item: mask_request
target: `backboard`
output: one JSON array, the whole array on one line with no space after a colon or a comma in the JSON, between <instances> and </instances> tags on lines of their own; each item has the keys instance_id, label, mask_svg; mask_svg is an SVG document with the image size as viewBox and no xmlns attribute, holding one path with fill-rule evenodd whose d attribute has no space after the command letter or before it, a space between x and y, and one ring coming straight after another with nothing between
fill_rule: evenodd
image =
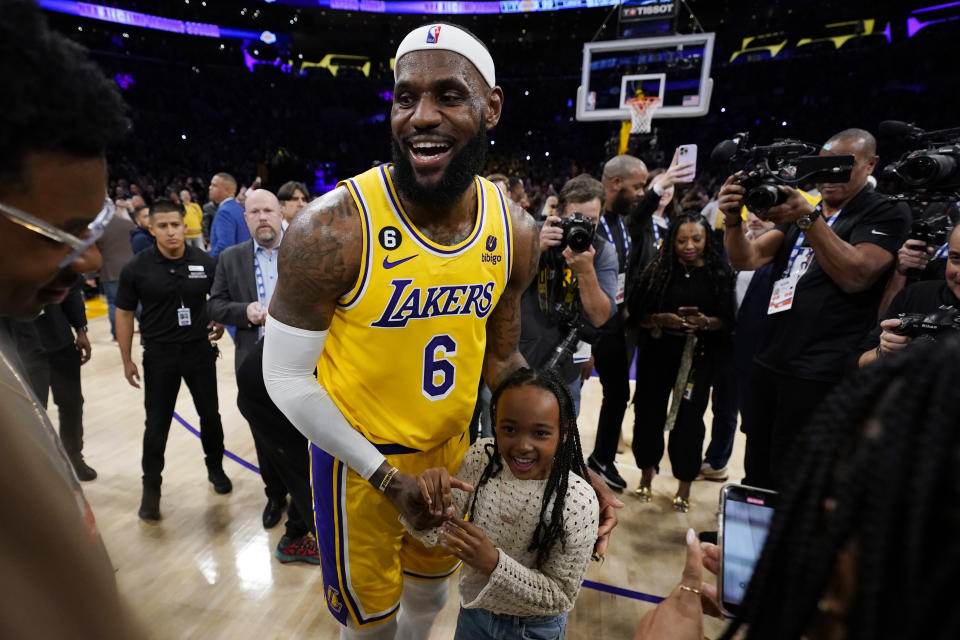
<instances>
[{"instance_id":1,"label":"backboard","mask_svg":"<svg viewBox=\"0 0 960 640\"><path fill-rule=\"evenodd\" d=\"M581 121L614 120L630 120L630 111L625 101L642 91L643 95L661 97L662 105L654 114L653 118L678 118L703 116L708 112L712 90L710 75L715 33L695 34L584 43L581 85L577 94L576 117Z\"/></svg>"}]
</instances>

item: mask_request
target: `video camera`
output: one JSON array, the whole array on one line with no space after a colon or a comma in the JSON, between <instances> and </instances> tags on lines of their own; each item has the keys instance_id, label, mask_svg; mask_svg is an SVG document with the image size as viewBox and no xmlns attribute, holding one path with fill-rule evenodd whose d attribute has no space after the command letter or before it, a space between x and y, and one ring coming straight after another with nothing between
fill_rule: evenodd
<instances>
[{"instance_id":1,"label":"video camera","mask_svg":"<svg viewBox=\"0 0 960 640\"><path fill-rule=\"evenodd\" d=\"M730 172L743 171L737 182L746 190L744 202L747 209L762 217L770 208L785 203L787 195L778 189L778 185L787 185L795 188L804 183L844 183L849 182L855 159L853 155L818 155L821 146L790 139L779 139L766 146L750 146L748 133L738 133L734 138L720 142L711 152L711 163Z\"/></svg>"},{"instance_id":2,"label":"video camera","mask_svg":"<svg viewBox=\"0 0 960 640\"><path fill-rule=\"evenodd\" d=\"M943 307L929 314L915 313L909 313L898 314L902 325L892 330L896 334L910 337L915 341L936 341L941 334L947 334L960 330L960 312L952 307Z\"/></svg>"},{"instance_id":3,"label":"video camera","mask_svg":"<svg viewBox=\"0 0 960 640\"><path fill-rule=\"evenodd\" d=\"M568 245L572 252L581 253L588 251L593 241L595 227L594 222L580 212L576 212L554 224L563 231L560 245L556 247L557 252L562 252Z\"/></svg>"},{"instance_id":4,"label":"video camera","mask_svg":"<svg viewBox=\"0 0 960 640\"><path fill-rule=\"evenodd\" d=\"M907 151L897 160L884 168L882 176L897 193L895 197L908 200L941 201L952 201L960 197L960 127L927 132L911 123L896 121L885 121L880 124L880 134L920 147Z\"/></svg>"}]
</instances>

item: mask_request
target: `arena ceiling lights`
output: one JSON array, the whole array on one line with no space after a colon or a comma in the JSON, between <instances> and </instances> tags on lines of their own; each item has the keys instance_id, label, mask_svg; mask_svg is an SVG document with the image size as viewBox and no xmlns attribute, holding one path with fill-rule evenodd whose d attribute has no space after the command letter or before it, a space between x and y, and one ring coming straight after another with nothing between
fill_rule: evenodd
<instances>
[{"instance_id":1,"label":"arena ceiling lights","mask_svg":"<svg viewBox=\"0 0 960 640\"><path fill-rule=\"evenodd\" d=\"M530 0L498 1L470 1L464 2L442 1L394 1L372 0L261 0L268 4L278 4L303 7L388 14L406 14L479 15L524 13L576 9L586 9L619 5L622 0Z\"/></svg>"},{"instance_id":2,"label":"arena ceiling lights","mask_svg":"<svg viewBox=\"0 0 960 640\"><path fill-rule=\"evenodd\" d=\"M239 29L205 23L185 21L89 3L63 0L39 0L38 4L42 9L107 22L186 35L216 38L231 38L255 41L259 40L276 42L277 35L270 32Z\"/></svg>"}]
</instances>

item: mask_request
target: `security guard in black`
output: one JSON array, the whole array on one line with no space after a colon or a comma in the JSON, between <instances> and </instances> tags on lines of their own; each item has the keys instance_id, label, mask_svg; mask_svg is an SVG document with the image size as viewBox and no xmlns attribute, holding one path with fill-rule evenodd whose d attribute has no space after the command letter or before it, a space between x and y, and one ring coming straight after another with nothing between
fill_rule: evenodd
<instances>
[{"instance_id":1,"label":"security guard in black","mask_svg":"<svg viewBox=\"0 0 960 640\"><path fill-rule=\"evenodd\" d=\"M215 276L216 260L198 249L185 244L182 212L176 204L158 201L151 210L150 229L156 240L155 245L135 255L121 271L117 296L117 334L126 377L132 386L139 387L139 374L131 356L133 311L141 304L140 324L143 355L144 406L146 415L142 462L144 491L139 516L150 521L160 518L159 501L166 442L182 378L189 389L200 418L201 441L205 456L209 479L218 493L228 493L233 487L222 470L223 434L217 395L216 370L217 349L210 341L222 336L222 326L211 323L207 313L207 298Z\"/></svg>"}]
</instances>

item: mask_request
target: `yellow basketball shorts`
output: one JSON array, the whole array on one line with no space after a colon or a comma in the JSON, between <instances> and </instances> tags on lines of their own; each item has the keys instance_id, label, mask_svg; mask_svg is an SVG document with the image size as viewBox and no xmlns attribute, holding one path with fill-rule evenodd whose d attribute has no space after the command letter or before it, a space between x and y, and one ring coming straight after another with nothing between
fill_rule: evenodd
<instances>
[{"instance_id":1,"label":"yellow basketball shorts","mask_svg":"<svg viewBox=\"0 0 960 640\"><path fill-rule=\"evenodd\" d=\"M312 486L315 518L325 597L329 610L340 623L345 625L351 618L357 626L371 625L389 619L398 609L404 577L425 580L447 580L459 567L459 561L440 547L428 548L407 533L399 521L397 510L381 492L338 459L311 444L310 449ZM396 445L376 445L389 463L405 473L418 474L429 468L443 466L452 474L456 472L469 445L467 434L463 433L428 451L420 451Z\"/></svg>"}]
</instances>

